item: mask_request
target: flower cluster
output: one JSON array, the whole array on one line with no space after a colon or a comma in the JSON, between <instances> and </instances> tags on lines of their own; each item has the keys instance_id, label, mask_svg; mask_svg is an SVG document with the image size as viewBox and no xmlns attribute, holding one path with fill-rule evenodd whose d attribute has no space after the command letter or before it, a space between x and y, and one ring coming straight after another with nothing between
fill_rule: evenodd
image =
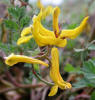
<instances>
[{"instance_id":1,"label":"flower cluster","mask_svg":"<svg viewBox=\"0 0 95 100\"><path fill-rule=\"evenodd\" d=\"M33 19L33 24L28 27L24 28L21 33L21 37L18 39L17 44L20 45L20 44L28 42L30 39L34 38L34 39L40 48L41 47L46 46L50 46L52 47L51 52L51 64L49 64L50 69L50 77L54 83L54 85L53 85L49 94L49 96L52 96L56 94L58 90L58 86L61 89L70 89L72 87L71 84L63 80L59 70L59 54L58 49L54 46L61 47L65 47L67 43L67 39L75 39L84 29L87 23L88 18L89 18L88 16L84 18L80 25L74 29L66 30L60 30L59 28L58 21L58 17L60 13L60 9L58 7L54 8L50 6L49 6L46 8L45 8L41 5L39 5L40 4L40 0L38 4L38 6L40 6L38 7L43 9L40 9L40 12L38 15L39 16L34 16ZM39 64L41 64L45 66L48 66L48 64L43 61L33 58L21 55L19 55L11 54L10 56L6 58L5 62L7 65L14 66L12 65L19 63L17 62L22 62L34 64L34 63ZM52 14L53 18L53 31L51 31L47 29L41 24L41 20L45 18L50 14Z\"/></svg>"}]
</instances>

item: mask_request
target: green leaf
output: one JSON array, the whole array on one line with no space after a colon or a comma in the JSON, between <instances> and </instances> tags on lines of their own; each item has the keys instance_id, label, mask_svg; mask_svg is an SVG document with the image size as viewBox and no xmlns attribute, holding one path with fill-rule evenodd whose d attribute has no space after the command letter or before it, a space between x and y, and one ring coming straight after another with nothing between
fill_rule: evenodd
<instances>
[{"instance_id":1,"label":"green leaf","mask_svg":"<svg viewBox=\"0 0 95 100\"><path fill-rule=\"evenodd\" d=\"M19 8L17 5L16 7L12 7L8 8L8 10L9 14L15 18L16 19L18 19L24 16L25 14L25 8L23 7Z\"/></svg>"},{"instance_id":2,"label":"green leaf","mask_svg":"<svg viewBox=\"0 0 95 100\"><path fill-rule=\"evenodd\" d=\"M76 69L70 64L66 64L65 68L64 66L64 71L69 72L74 71Z\"/></svg>"},{"instance_id":3,"label":"green leaf","mask_svg":"<svg viewBox=\"0 0 95 100\"><path fill-rule=\"evenodd\" d=\"M20 24L22 28L28 25L30 21L30 17L26 16L24 17L20 20Z\"/></svg>"},{"instance_id":4,"label":"green leaf","mask_svg":"<svg viewBox=\"0 0 95 100\"><path fill-rule=\"evenodd\" d=\"M88 55L88 50L84 50L86 51L81 52L81 60L82 62L85 61Z\"/></svg>"},{"instance_id":5,"label":"green leaf","mask_svg":"<svg viewBox=\"0 0 95 100\"><path fill-rule=\"evenodd\" d=\"M81 69L78 67L76 68L74 67L70 64L66 64L65 68L64 66L64 71L69 72L77 72Z\"/></svg>"},{"instance_id":6,"label":"green leaf","mask_svg":"<svg viewBox=\"0 0 95 100\"><path fill-rule=\"evenodd\" d=\"M84 62L83 69L82 67L83 72L93 74L95 74L95 62L93 60L89 60L89 61ZM88 74L88 76L89 76L89 75Z\"/></svg>"},{"instance_id":7,"label":"green leaf","mask_svg":"<svg viewBox=\"0 0 95 100\"><path fill-rule=\"evenodd\" d=\"M18 49L17 45L13 44L14 45L9 44L5 44L0 42L0 49L6 53L7 54L8 53L9 54L13 52L15 53L20 52Z\"/></svg>"},{"instance_id":8,"label":"green leaf","mask_svg":"<svg viewBox=\"0 0 95 100\"><path fill-rule=\"evenodd\" d=\"M5 20L4 22L6 27L12 30L18 30L18 24L15 22L11 20Z\"/></svg>"},{"instance_id":9,"label":"green leaf","mask_svg":"<svg viewBox=\"0 0 95 100\"><path fill-rule=\"evenodd\" d=\"M90 45L88 48L88 50L95 50L95 45L93 44L94 45Z\"/></svg>"},{"instance_id":10,"label":"green leaf","mask_svg":"<svg viewBox=\"0 0 95 100\"><path fill-rule=\"evenodd\" d=\"M73 84L73 88L83 88L88 86L89 84L88 80L84 78L82 79L78 79L78 82L77 82Z\"/></svg>"},{"instance_id":11,"label":"green leaf","mask_svg":"<svg viewBox=\"0 0 95 100\"><path fill-rule=\"evenodd\" d=\"M95 91L93 91L91 95L91 100L95 100Z\"/></svg>"},{"instance_id":12,"label":"green leaf","mask_svg":"<svg viewBox=\"0 0 95 100\"><path fill-rule=\"evenodd\" d=\"M92 87L95 87L95 62L92 60L87 61L85 62L83 67L82 70L85 78L89 80L88 81Z\"/></svg>"},{"instance_id":13,"label":"green leaf","mask_svg":"<svg viewBox=\"0 0 95 100\"><path fill-rule=\"evenodd\" d=\"M95 87L95 60L87 60L89 61L85 61L83 65L83 69L82 67L81 71L84 76L84 77L74 84L74 86L79 88L82 87Z\"/></svg>"}]
</instances>

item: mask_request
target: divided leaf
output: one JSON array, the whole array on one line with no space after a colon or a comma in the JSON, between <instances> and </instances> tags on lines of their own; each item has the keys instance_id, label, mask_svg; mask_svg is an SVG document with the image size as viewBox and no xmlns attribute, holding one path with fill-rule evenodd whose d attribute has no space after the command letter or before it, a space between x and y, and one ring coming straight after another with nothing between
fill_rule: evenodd
<instances>
[{"instance_id":1,"label":"divided leaf","mask_svg":"<svg viewBox=\"0 0 95 100\"><path fill-rule=\"evenodd\" d=\"M30 21L30 17L26 16L24 17L20 20L20 24L22 28L28 25Z\"/></svg>"},{"instance_id":2,"label":"divided leaf","mask_svg":"<svg viewBox=\"0 0 95 100\"><path fill-rule=\"evenodd\" d=\"M64 66L64 71L69 72L75 72L75 73L79 71L80 69L80 67L75 67L77 68L74 67L70 64L66 64L65 68Z\"/></svg>"},{"instance_id":3,"label":"divided leaf","mask_svg":"<svg viewBox=\"0 0 95 100\"><path fill-rule=\"evenodd\" d=\"M18 30L18 24L15 22L11 20L5 20L4 22L6 27L12 30Z\"/></svg>"},{"instance_id":4,"label":"divided leaf","mask_svg":"<svg viewBox=\"0 0 95 100\"><path fill-rule=\"evenodd\" d=\"M82 73L84 76L83 78L78 80L78 82L77 82L74 84L73 84L75 88L86 87L95 87L95 61L93 60L87 60L89 61L85 61L83 65L83 68L81 69Z\"/></svg>"},{"instance_id":5,"label":"divided leaf","mask_svg":"<svg viewBox=\"0 0 95 100\"><path fill-rule=\"evenodd\" d=\"M17 5L16 7L12 7L8 8L8 10L9 14L15 18L16 19L18 19L24 16L25 12L25 8L23 7L19 8Z\"/></svg>"}]
</instances>

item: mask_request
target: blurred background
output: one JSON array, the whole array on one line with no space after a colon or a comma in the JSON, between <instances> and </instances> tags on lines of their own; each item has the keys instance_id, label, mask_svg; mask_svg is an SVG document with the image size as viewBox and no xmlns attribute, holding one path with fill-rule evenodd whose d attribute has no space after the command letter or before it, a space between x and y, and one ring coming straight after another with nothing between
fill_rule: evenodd
<instances>
[{"instance_id":1,"label":"blurred background","mask_svg":"<svg viewBox=\"0 0 95 100\"><path fill-rule=\"evenodd\" d=\"M58 6L61 10L61 12L59 18L59 25L60 29L73 29L78 26L85 16L90 16L89 21L88 19L88 24L82 34L74 40L68 40L68 45L64 48L59 48L60 52L60 72L64 80L69 82L73 85L71 90L60 90L59 88L57 95L56 95L52 97L48 97L48 94L50 90L50 87L44 84L36 78L33 74L31 70L31 64L19 63L11 67L5 65L4 61L4 57L5 57L12 53L19 54L23 54L29 56L33 56L33 57L40 53L40 49L36 44L34 39L31 39L28 43L18 46L16 43L20 35L23 28L27 27L32 24L32 19L34 15L38 15L40 9L38 5L38 0L0 0L0 100L95 100L95 43L94 45L95 39L95 0L40 0L41 6L42 4L45 9L48 5L50 5L54 7ZM49 76L49 68L39 67L39 65L35 64L34 67L36 71L39 75L40 76L46 80L52 82ZM51 15L46 18L47 19L42 20L42 25L48 29L53 30L52 25L52 17Z\"/></svg>"}]
</instances>

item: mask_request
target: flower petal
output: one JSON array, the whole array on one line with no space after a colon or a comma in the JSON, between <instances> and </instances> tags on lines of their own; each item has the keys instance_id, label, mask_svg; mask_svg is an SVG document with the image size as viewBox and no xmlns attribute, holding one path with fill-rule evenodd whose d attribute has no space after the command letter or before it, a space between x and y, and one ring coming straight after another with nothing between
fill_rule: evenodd
<instances>
[{"instance_id":1,"label":"flower petal","mask_svg":"<svg viewBox=\"0 0 95 100\"><path fill-rule=\"evenodd\" d=\"M56 38L55 43L56 46L61 47L65 47L67 43L67 40L65 39Z\"/></svg>"},{"instance_id":2,"label":"flower petal","mask_svg":"<svg viewBox=\"0 0 95 100\"><path fill-rule=\"evenodd\" d=\"M57 86L58 84L58 87L61 87L59 88L64 89L71 88L71 84L67 82L64 81L61 76L59 70L59 54L58 49L54 47L53 49L52 47L51 54L52 58L51 61L52 65L50 69L50 76L53 81Z\"/></svg>"},{"instance_id":3,"label":"flower petal","mask_svg":"<svg viewBox=\"0 0 95 100\"><path fill-rule=\"evenodd\" d=\"M44 7L40 0L38 0L37 3L37 7L40 9L44 9Z\"/></svg>"},{"instance_id":4,"label":"flower petal","mask_svg":"<svg viewBox=\"0 0 95 100\"><path fill-rule=\"evenodd\" d=\"M82 22L81 22L80 26L77 27L77 28L69 30L62 30L61 34L60 34L59 38L66 38L75 39L84 29L87 24L87 23L89 16L87 16L87 18L86 16Z\"/></svg>"},{"instance_id":5,"label":"flower petal","mask_svg":"<svg viewBox=\"0 0 95 100\"><path fill-rule=\"evenodd\" d=\"M34 21L36 22L32 25L34 26L33 28L35 28L35 25L36 25L36 29L39 29L40 34L44 36L51 36L55 37L54 32L49 30L42 26L44 25L40 24L42 23L38 21Z\"/></svg>"},{"instance_id":6,"label":"flower petal","mask_svg":"<svg viewBox=\"0 0 95 100\"><path fill-rule=\"evenodd\" d=\"M58 90L58 85L54 85L51 89L49 95L47 96L52 96L56 95L56 94Z\"/></svg>"},{"instance_id":7,"label":"flower petal","mask_svg":"<svg viewBox=\"0 0 95 100\"><path fill-rule=\"evenodd\" d=\"M33 22L38 20L39 21L40 21L45 18L49 15L52 14L53 10L52 6L49 6L43 10L41 9L39 14L36 16L34 14L33 18Z\"/></svg>"},{"instance_id":8,"label":"flower petal","mask_svg":"<svg viewBox=\"0 0 95 100\"><path fill-rule=\"evenodd\" d=\"M46 18L48 15L52 14L54 9L53 8L52 6L49 6L46 8L45 9L42 13L42 19Z\"/></svg>"},{"instance_id":9,"label":"flower petal","mask_svg":"<svg viewBox=\"0 0 95 100\"><path fill-rule=\"evenodd\" d=\"M31 36L24 36L19 38L17 42L17 45L24 44L22 43L27 43L32 37L33 39L33 35L29 35Z\"/></svg>"},{"instance_id":10,"label":"flower petal","mask_svg":"<svg viewBox=\"0 0 95 100\"><path fill-rule=\"evenodd\" d=\"M36 20L36 21L33 22L33 32L32 33L34 38L36 42L39 46L53 45L55 45L60 47L64 47L66 45L67 41L68 40L64 39L56 38L53 32L46 29L42 26L40 22Z\"/></svg>"},{"instance_id":11,"label":"flower petal","mask_svg":"<svg viewBox=\"0 0 95 100\"><path fill-rule=\"evenodd\" d=\"M60 34L59 33L58 18L58 17L60 13L60 10L57 6L55 9L54 7L53 18L53 29L56 35Z\"/></svg>"},{"instance_id":12,"label":"flower petal","mask_svg":"<svg viewBox=\"0 0 95 100\"><path fill-rule=\"evenodd\" d=\"M16 64L20 62L23 62L33 64L41 64L45 66L48 66L48 64L40 60L39 60L29 57L23 55L19 55L11 54L10 56L6 57L5 63L10 66L14 66L12 65Z\"/></svg>"},{"instance_id":13,"label":"flower petal","mask_svg":"<svg viewBox=\"0 0 95 100\"><path fill-rule=\"evenodd\" d=\"M24 28L21 33L21 36L25 36L31 33L32 33L31 27L33 26L29 26L29 27Z\"/></svg>"}]
</instances>

